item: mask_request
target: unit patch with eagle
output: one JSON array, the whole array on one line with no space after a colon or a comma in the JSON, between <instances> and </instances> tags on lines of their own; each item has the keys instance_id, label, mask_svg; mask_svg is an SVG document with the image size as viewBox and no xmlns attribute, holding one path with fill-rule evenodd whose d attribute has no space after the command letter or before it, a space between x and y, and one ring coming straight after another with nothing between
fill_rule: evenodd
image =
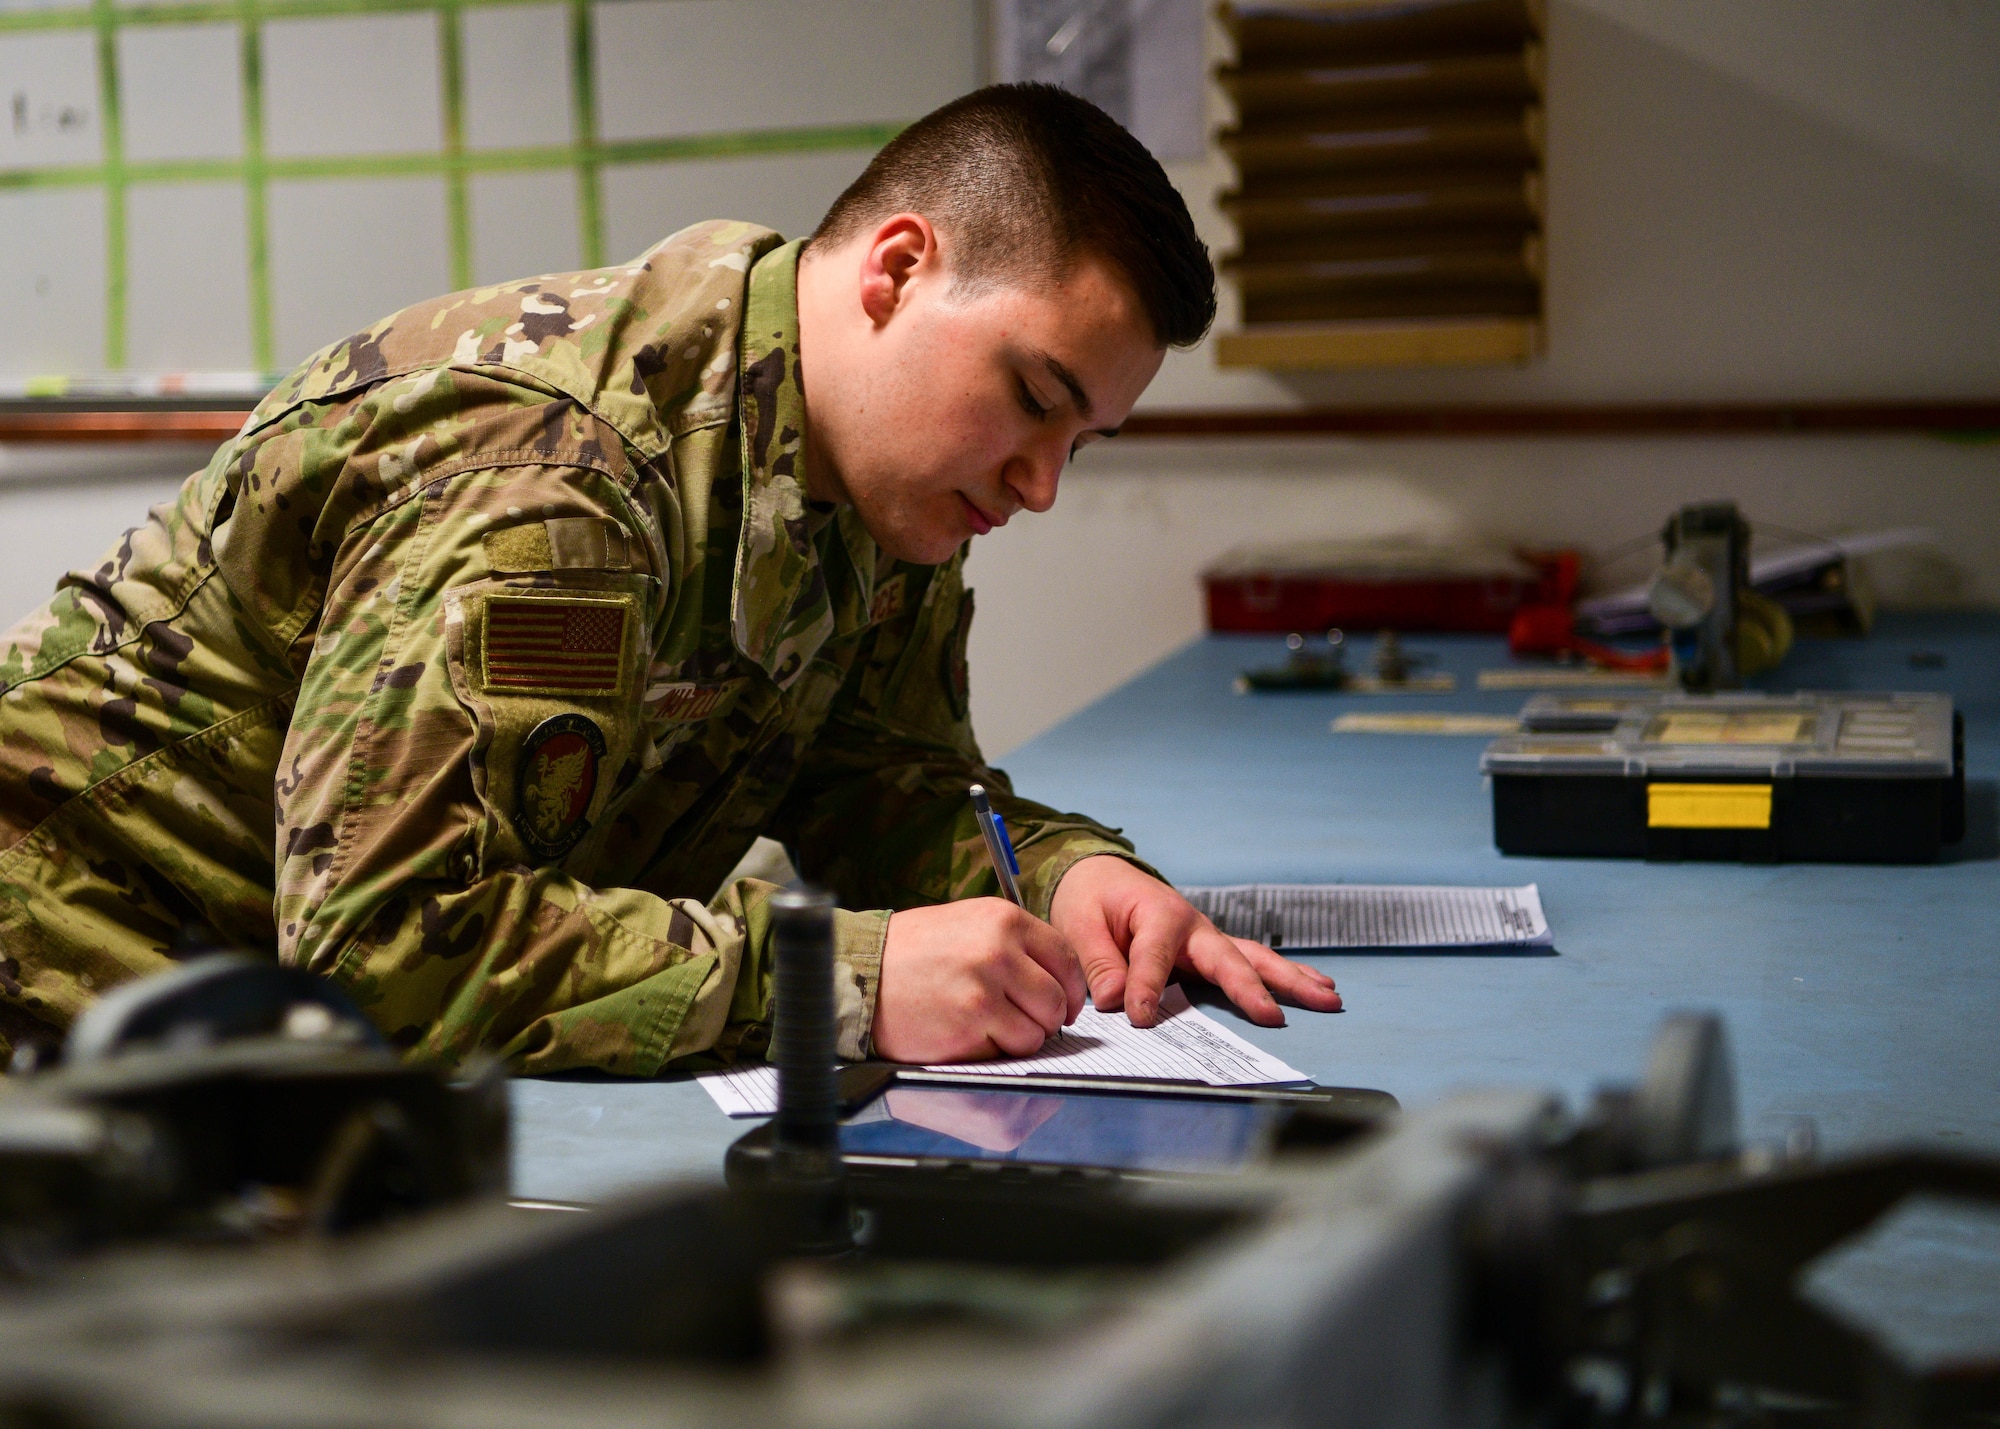
<instances>
[{"instance_id":1,"label":"unit patch with eagle","mask_svg":"<svg viewBox=\"0 0 2000 1429\"><path fill-rule=\"evenodd\" d=\"M590 830L588 814L607 747L599 726L581 714L569 713L543 720L526 737L520 758L514 823L528 849L539 858L553 862L565 856Z\"/></svg>"}]
</instances>

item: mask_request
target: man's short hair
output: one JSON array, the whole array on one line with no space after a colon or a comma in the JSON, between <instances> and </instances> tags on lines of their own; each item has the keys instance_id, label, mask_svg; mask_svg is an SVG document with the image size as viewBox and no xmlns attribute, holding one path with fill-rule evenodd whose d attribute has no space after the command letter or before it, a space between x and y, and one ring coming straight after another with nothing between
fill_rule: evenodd
<instances>
[{"instance_id":1,"label":"man's short hair","mask_svg":"<svg viewBox=\"0 0 2000 1429\"><path fill-rule=\"evenodd\" d=\"M814 245L836 246L899 212L920 213L942 231L954 283L978 289L1003 281L1054 282L1066 276L1082 253L1094 254L1120 269L1138 296L1161 346L1190 347L1205 334L1216 312L1214 272L1183 200L1146 148L1100 108L1051 84L1021 83L986 87L952 101L900 131L832 205L811 238Z\"/></svg>"}]
</instances>

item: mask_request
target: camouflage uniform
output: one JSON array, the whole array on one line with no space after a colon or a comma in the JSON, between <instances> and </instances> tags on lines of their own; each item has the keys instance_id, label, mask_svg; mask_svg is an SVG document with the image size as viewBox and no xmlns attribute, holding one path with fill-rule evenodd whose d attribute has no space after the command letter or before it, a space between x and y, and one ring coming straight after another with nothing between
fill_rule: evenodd
<instances>
[{"instance_id":1,"label":"camouflage uniform","mask_svg":"<svg viewBox=\"0 0 2000 1429\"><path fill-rule=\"evenodd\" d=\"M413 307L317 354L277 387L202 473L5 637L0 722L0 1032L64 1027L98 989L164 967L189 922L343 983L398 1045L441 1060L489 1047L529 1072L585 1066L644 1075L696 1053L728 1058L764 1047L772 1003L765 883L717 887L760 832L775 836L850 909L890 909L996 891L965 797L970 781L1008 788L982 761L967 718L965 646L972 610L959 555L935 568L889 561L849 509L806 502L795 282L799 246L748 224L708 223L672 236L632 265L464 292ZM1057 879L1081 857L1130 848L1090 821L1003 796L1031 909L1045 916ZM888 912L837 914L843 1055L866 1054Z\"/></svg>"}]
</instances>

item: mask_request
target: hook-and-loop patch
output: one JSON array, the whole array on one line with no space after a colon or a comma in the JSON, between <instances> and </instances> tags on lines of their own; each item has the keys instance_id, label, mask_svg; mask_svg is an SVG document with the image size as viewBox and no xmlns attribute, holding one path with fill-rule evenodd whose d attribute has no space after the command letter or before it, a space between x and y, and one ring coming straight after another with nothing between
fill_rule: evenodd
<instances>
[{"instance_id":1,"label":"hook-and-loop patch","mask_svg":"<svg viewBox=\"0 0 2000 1429\"><path fill-rule=\"evenodd\" d=\"M491 692L581 696L616 695L624 690L626 627L630 614L629 601L574 598L521 598L494 596L487 599L483 649L483 686Z\"/></svg>"}]
</instances>

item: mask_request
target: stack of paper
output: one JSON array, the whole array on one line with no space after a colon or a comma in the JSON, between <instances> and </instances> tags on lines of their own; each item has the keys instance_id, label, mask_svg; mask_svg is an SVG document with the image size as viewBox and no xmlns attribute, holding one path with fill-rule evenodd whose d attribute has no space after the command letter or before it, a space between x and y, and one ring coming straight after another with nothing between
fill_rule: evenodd
<instances>
[{"instance_id":1,"label":"stack of paper","mask_svg":"<svg viewBox=\"0 0 2000 1429\"><path fill-rule=\"evenodd\" d=\"M925 1070L982 1078L1062 1076L1193 1082L1217 1087L1307 1082L1305 1075L1190 1006L1182 988L1169 985L1161 1002L1162 1020L1152 1028L1134 1028L1123 1012L1103 1013L1087 1004L1075 1023L1049 1038L1039 1053L1028 1057L929 1067ZM771 1115L776 1111L776 1070L762 1062L696 1077L725 1113L731 1116Z\"/></svg>"}]
</instances>

